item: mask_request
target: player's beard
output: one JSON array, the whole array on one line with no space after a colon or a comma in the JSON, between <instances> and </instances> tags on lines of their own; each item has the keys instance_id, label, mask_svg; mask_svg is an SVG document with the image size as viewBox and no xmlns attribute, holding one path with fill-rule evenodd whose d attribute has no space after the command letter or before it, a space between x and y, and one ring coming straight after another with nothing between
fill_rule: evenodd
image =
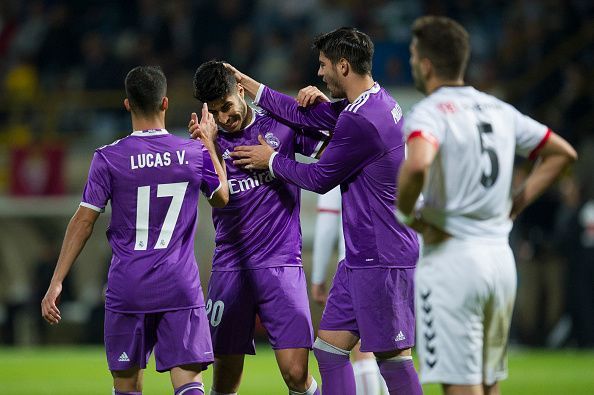
<instances>
[{"instance_id":1,"label":"player's beard","mask_svg":"<svg viewBox=\"0 0 594 395\"><path fill-rule=\"evenodd\" d=\"M240 101L241 105L241 115L240 113L241 118L241 122L238 129L243 130L251 121L251 119L248 106L244 99Z\"/></svg>"},{"instance_id":2,"label":"player's beard","mask_svg":"<svg viewBox=\"0 0 594 395\"><path fill-rule=\"evenodd\" d=\"M338 79L333 76L327 75L324 76L324 81L326 82L328 90L329 90L332 97L333 98L341 99L346 97L346 93L344 89L339 85Z\"/></svg>"},{"instance_id":3,"label":"player's beard","mask_svg":"<svg viewBox=\"0 0 594 395\"><path fill-rule=\"evenodd\" d=\"M423 79L421 70L419 64L412 64L412 65L411 69L415 87L417 90L426 95L426 85L424 79Z\"/></svg>"}]
</instances>

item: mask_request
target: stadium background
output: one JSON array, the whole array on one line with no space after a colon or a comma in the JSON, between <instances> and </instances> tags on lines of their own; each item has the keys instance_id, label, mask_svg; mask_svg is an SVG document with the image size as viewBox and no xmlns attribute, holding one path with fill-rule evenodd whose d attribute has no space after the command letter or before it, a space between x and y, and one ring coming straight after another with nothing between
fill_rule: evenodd
<instances>
[{"instance_id":1,"label":"stadium background","mask_svg":"<svg viewBox=\"0 0 594 395\"><path fill-rule=\"evenodd\" d=\"M59 327L49 327L40 320L39 306L55 264L65 226L78 204L93 149L130 133L129 115L122 109L124 75L131 67L141 64L161 64L168 78L170 105L166 122L170 131L184 135L190 111L198 109L192 95L192 75L198 64L212 58L224 59L272 87L292 94L309 83L325 88L317 76L317 56L309 48L314 35L350 24L370 34L375 43L374 77L394 95L406 111L422 96L413 90L408 61L409 26L416 17L425 14L444 14L459 20L471 33L472 57L466 81L504 99L547 125L574 144L580 153L580 161L553 190L546 194L517 221L512 238L518 266L519 290L511 342L515 350L535 347L561 351L530 351L529 366L542 375L541 381L554 383L560 360L569 362L568 382L583 386L567 393L594 393L594 379L579 374L594 369L594 117L594 3L588 0L452 0L448 1L326 0L275 1L206 0L66 1L1 0L0 5L0 363L0 393L12 393L10 383L35 380L43 384L36 371L47 365L69 367L67 360L91 354L99 372L98 380L110 385L100 349L80 346L102 342L102 291L110 256L104 233L109 215L103 215L65 285L62 306L64 321ZM209 208L201 202L196 248L204 286L208 280L213 239ZM309 273L316 196L304 191L302 213L304 267ZM279 378L271 355L266 354L262 375ZM527 171L526 163L517 166L518 181ZM317 324L321 310L312 304L312 313ZM65 382L72 384L71 375L60 370ZM49 345L63 345L68 348L45 348ZM65 386L63 394L78 387ZM46 389L27 393L51 393Z\"/></svg>"}]
</instances>

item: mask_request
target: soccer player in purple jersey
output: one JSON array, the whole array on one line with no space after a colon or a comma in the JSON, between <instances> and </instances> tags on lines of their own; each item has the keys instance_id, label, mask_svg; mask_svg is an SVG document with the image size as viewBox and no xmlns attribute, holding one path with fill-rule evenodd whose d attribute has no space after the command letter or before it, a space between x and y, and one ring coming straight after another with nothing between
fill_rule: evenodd
<instances>
[{"instance_id":1,"label":"soccer player in purple jersey","mask_svg":"<svg viewBox=\"0 0 594 395\"><path fill-rule=\"evenodd\" d=\"M43 317L51 324L58 324L62 316L57 306L63 281L91 234L98 216L111 200L112 214L107 236L113 252L107 283L105 314L105 343L108 365L113 377L114 394L142 394L142 372L154 347L157 371L169 371L175 394L193 395L204 394L201 373L214 359L204 302L194 251L194 239L197 220L197 207L200 190L214 207L223 207L229 200L225 171L217 157L214 145L170 135L165 128L165 113L168 107L166 78L160 68L141 66L131 70L125 78L126 96L124 106L131 114L133 134L95 150L80 206L69 223L51 283L41 305ZM217 128L205 104L200 128L205 132Z\"/></svg>"},{"instance_id":2,"label":"soccer player in purple jersey","mask_svg":"<svg viewBox=\"0 0 594 395\"><path fill-rule=\"evenodd\" d=\"M257 144L261 138L288 158L294 158L296 153L315 157L329 137L317 130L304 131L281 122L267 113L250 109L244 98L244 89L222 62L210 61L199 66L194 76L194 95L201 102L208 103L209 109L220 128L217 135L211 135L226 162L230 195L229 204L224 208L213 209L213 220L216 231L212 273L209 283L207 301L215 359L212 394L234 394L239 389L245 354L255 354L253 338L256 314L266 329L282 375L290 394L319 394L317 384L308 372L308 355L313 343L313 335L305 277L301 261L300 188L274 178L268 169L253 171L234 165L230 154L237 146ZM194 135L198 129L194 113L190 125L190 133Z\"/></svg>"},{"instance_id":3,"label":"soccer player in purple jersey","mask_svg":"<svg viewBox=\"0 0 594 395\"><path fill-rule=\"evenodd\" d=\"M333 97L345 99L333 103L321 102L315 97L301 96L298 101L274 91L233 69L236 78L255 99L257 104L284 121L296 126L335 130L318 163L309 164L299 163L279 152L262 140L259 146L237 147L232 155L237 158L235 163L250 168L269 168L274 177L319 193L325 193L337 185L341 186L346 258L338 267L322 318L314 349L319 364L324 394L355 394L355 382L348 354L360 338L362 351L374 352L386 383L391 394L421 394L422 390L412 360L411 349L415 339L413 296L413 274L418 255L418 241L415 232L396 221L394 204L397 194L395 177L404 158L401 109L397 103L371 76L373 44L367 35L353 28L341 28L316 38L313 46L319 50L319 74L326 83ZM314 102L312 106L303 108L298 105Z\"/></svg>"}]
</instances>

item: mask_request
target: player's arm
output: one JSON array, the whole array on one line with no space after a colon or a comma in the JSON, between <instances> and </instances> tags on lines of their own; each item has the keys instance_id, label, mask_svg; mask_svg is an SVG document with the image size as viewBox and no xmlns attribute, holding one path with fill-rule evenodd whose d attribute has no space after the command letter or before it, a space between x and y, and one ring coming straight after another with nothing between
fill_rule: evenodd
<instances>
[{"instance_id":1,"label":"player's arm","mask_svg":"<svg viewBox=\"0 0 594 395\"><path fill-rule=\"evenodd\" d=\"M205 161L204 172L204 177L206 180L204 189L206 191L210 190L208 175L208 169L213 166L220 184L210 193L206 192L209 204L213 207L220 208L225 207L229 200L229 192L225 164L219 149L216 143L216 139L218 130L212 114L208 112L208 105L204 103L202 109L200 122L198 122L197 113L192 113L189 125L189 132L193 138L197 138L201 141L208 152L209 156Z\"/></svg>"},{"instance_id":2,"label":"player's arm","mask_svg":"<svg viewBox=\"0 0 594 395\"><path fill-rule=\"evenodd\" d=\"M61 319L60 311L57 306L58 300L62 290L62 285L64 280L92 233L94 225L100 213L90 208L80 206L70 221L67 227L56 267L47 291L41 303L42 317L51 324L57 324Z\"/></svg>"},{"instance_id":3,"label":"player's arm","mask_svg":"<svg viewBox=\"0 0 594 395\"><path fill-rule=\"evenodd\" d=\"M435 141L428 135L417 134L418 139L413 136L408 140L407 147L407 156L401 167L398 178L397 216L400 222L412 227L417 231L421 231L421 225L417 220L414 214L415 204L419 198L428 173L438 151L438 147Z\"/></svg>"},{"instance_id":4,"label":"player's arm","mask_svg":"<svg viewBox=\"0 0 594 395\"><path fill-rule=\"evenodd\" d=\"M282 180L296 185L302 188L323 194L334 188L377 157L383 154L383 145L375 127L360 115L349 112L343 112L336 126L335 131L323 154L318 162L309 164L301 163L281 155L275 151L260 137L260 146L237 146L231 154L235 159L234 164L250 168L263 169L268 168L273 176Z\"/></svg>"},{"instance_id":5,"label":"player's arm","mask_svg":"<svg viewBox=\"0 0 594 395\"><path fill-rule=\"evenodd\" d=\"M546 141L538 153L537 161L531 173L527 178L519 189L514 193L512 209L510 215L511 219L515 219L519 213L540 196L547 188L553 184L566 167L577 160L577 152L565 139L550 131L546 138Z\"/></svg>"},{"instance_id":6,"label":"player's arm","mask_svg":"<svg viewBox=\"0 0 594 395\"><path fill-rule=\"evenodd\" d=\"M226 64L226 67L232 71L238 83L242 85L247 93L254 101L254 103L267 111L274 117L280 121L292 127L300 129L332 130L335 126L341 111L346 106L346 101L330 103L328 98L316 88L311 86L301 89L296 99L273 90L234 68L233 66Z\"/></svg>"}]
</instances>

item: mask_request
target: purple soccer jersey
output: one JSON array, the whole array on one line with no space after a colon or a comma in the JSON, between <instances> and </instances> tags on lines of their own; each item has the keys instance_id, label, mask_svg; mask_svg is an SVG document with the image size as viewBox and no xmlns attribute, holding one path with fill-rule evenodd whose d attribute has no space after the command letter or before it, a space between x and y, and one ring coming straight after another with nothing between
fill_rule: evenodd
<instances>
[{"instance_id":1,"label":"purple soccer jersey","mask_svg":"<svg viewBox=\"0 0 594 395\"><path fill-rule=\"evenodd\" d=\"M106 309L114 312L131 313L146 313L204 306L197 265L194 254L194 236L198 218L197 207L200 191L210 198L221 185L209 154L200 142L171 135L165 130L137 131L122 139L96 150L91 164L87 183L84 190L81 205L101 212L111 200L112 213L107 235L113 254L108 275L106 298Z\"/></svg>"},{"instance_id":2,"label":"purple soccer jersey","mask_svg":"<svg viewBox=\"0 0 594 395\"><path fill-rule=\"evenodd\" d=\"M398 222L395 217L396 183L399 169L405 154L402 129L402 112L396 101L376 83L373 87L363 93L351 104L346 100L333 103L322 103L306 108L299 107L294 99L262 86L256 98L256 103L280 119L295 127L322 129L334 129L334 133L320 160L313 164L298 163L280 151L274 156L271 167L274 177L318 193L325 193L340 183L342 196L342 212L346 250L346 266L353 268L390 267L409 268L414 267L418 258L418 240L414 231Z\"/></svg>"},{"instance_id":3,"label":"purple soccer jersey","mask_svg":"<svg viewBox=\"0 0 594 395\"><path fill-rule=\"evenodd\" d=\"M305 132L299 131L284 124L264 112L251 110L253 114L253 122L241 131L230 133L220 129L217 140L226 164L230 196L228 206L213 209L213 221L216 231L213 271L228 271L281 266L301 266L301 234L299 214L300 208L300 189L296 186L274 178L267 169L251 171L235 166L229 154L237 146L258 145L258 135L263 136L267 143L287 157L294 158L296 153L315 157L328 135L313 130Z\"/></svg>"}]
</instances>

